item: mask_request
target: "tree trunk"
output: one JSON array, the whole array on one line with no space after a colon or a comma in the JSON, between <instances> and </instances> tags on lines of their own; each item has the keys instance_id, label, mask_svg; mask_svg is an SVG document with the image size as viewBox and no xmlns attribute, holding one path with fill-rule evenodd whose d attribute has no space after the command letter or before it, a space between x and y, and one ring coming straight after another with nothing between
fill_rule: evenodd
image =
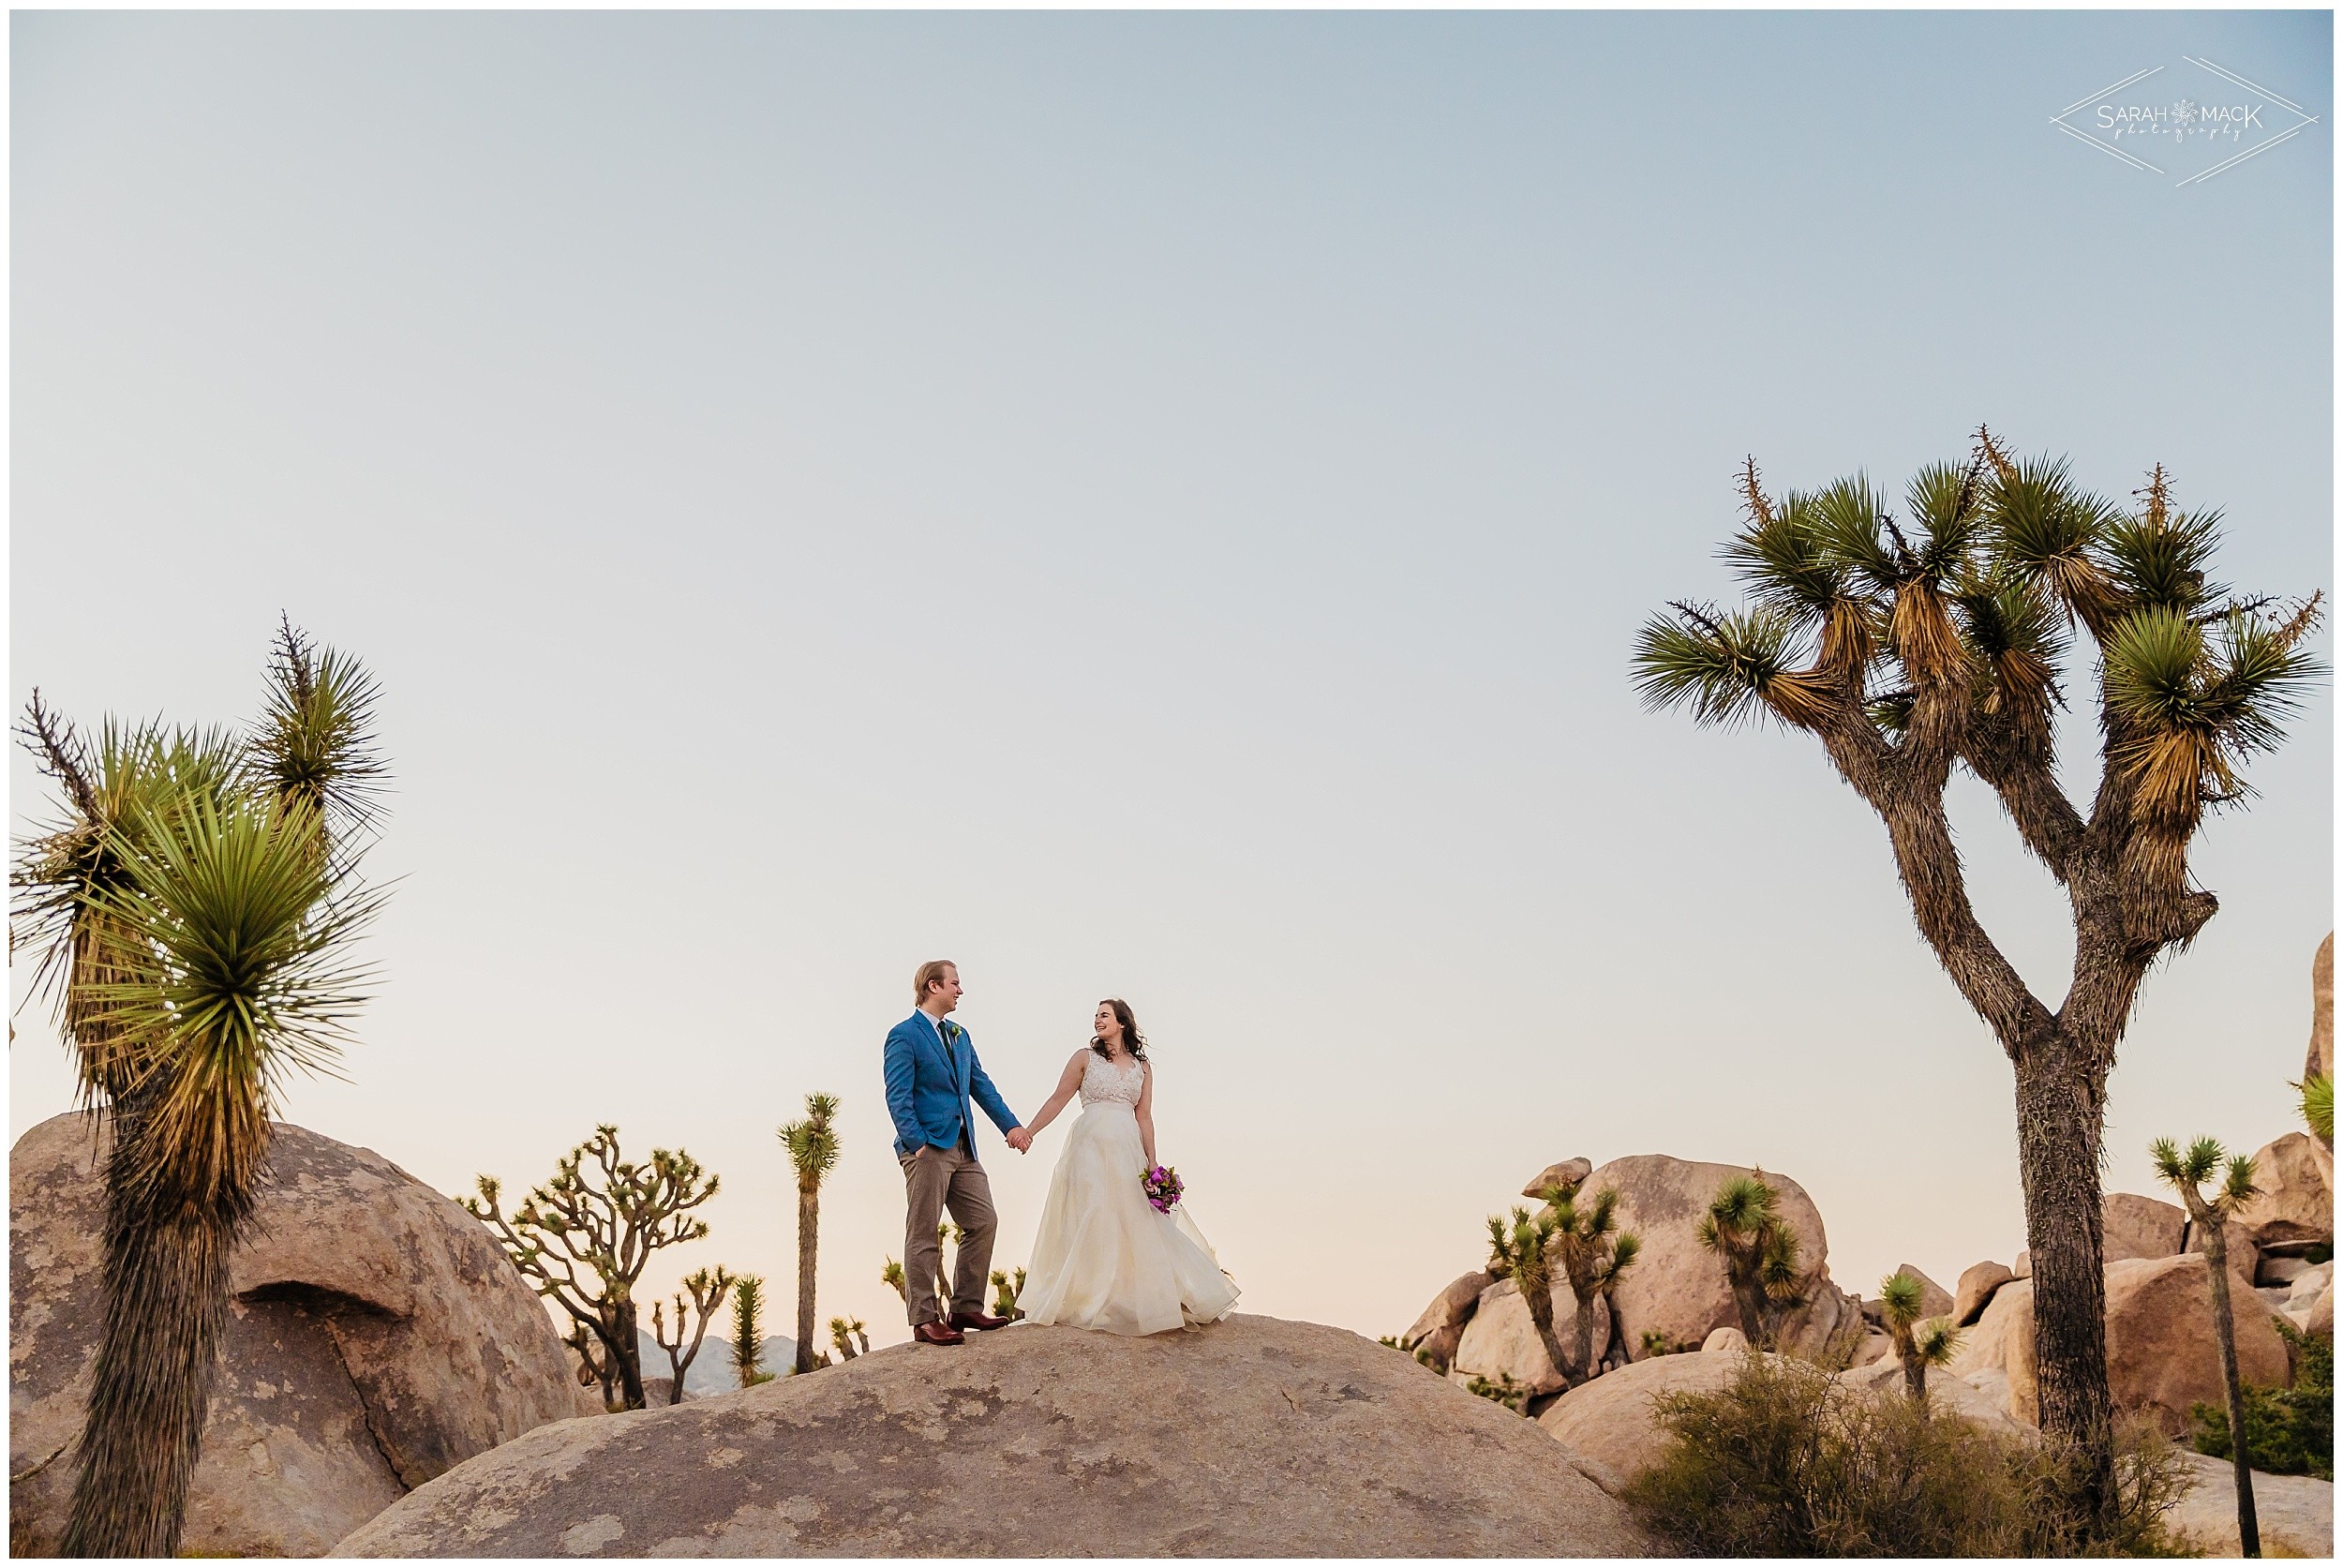
<instances>
[{"instance_id":1,"label":"tree trunk","mask_svg":"<svg viewBox=\"0 0 2343 1568\"><path fill-rule=\"evenodd\" d=\"M2016 1096L2020 1157L2034 1286L2035 1344L2040 1429L2075 1449L2085 1460L2080 1503L2088 1520L2099 1521L2112 1500L2112 1404L2108 1380L2104 1334L2105 1286L2099 1171L2102 1126L2101 1083L2064 1034L2052 1034L2017 1053Z\"/></svg>"},{"instance_id":2,"label":"tree trunk","mask_svg":"<svg viewBox=\"0 0 2343 1568\"><path fill-rule=\"evenodd\" d=\"M1579 1294L1580 1288L1574 1280L1573 1286L1575 1302L1574 1341L1574 1362L1573 1367L1563 1368L1566 1376L1574 1374L1582 1381L1597 1375L1592 1340L1597 1298L1589 1284L1585 1294Z\"/></svg>"},{"instance_id":3,"label":"tree trunk","mask_svg":"<svg viewBox=\"0 0 2343 1568\"><path fill-rule=\"evenodd\" d=\"M2215 1213L2206 1228L2206 1253L2210 1273L2216 1330L2220 1350L2232 1456L2238 1525L2243 1557L2259 1559L2261 1552L2241 1385L2235 1349L2233 1314L2229 1289L2224 1217Z\"/></svg>"},{"instance_id":4,"label":"tree trunk","mask_svg":"<svg viewBox=\"0 0 2343 1568\"><path fill-rule=\"evenodd\" d=\"M1927 1362L1916 1352L1902 1356L1903 1375L1908 1397L1914 1402L1924 1419L1930 1412L1926 1391Z\"/></svg>"},{"instance_id":5,"label":"tree trunk","mask_svg":"<svg viewBox=\"0 0 2343 1568\"><path fill-rule=\"evenodd\" d=\"M623 1409L633 1411L645 1409L647 1402L640 1367L639 1331L635 1303L629 1296L613 1303L611 1308L613 1331L610 1349L617 1365L619 1396Z\"/></svg>"},{"instance_id":6,"label":"tree trunk","mask_svg":"<svg viewBox=\"0 0 2343 1568\"><path fill-rule=\"evenodd\" d=\"M802 1179L799 1184L798 1224L798 1297L796 1368L800 1374L815 1369L813 1340L816 1315L815 1284L818 1235L818 1187ZM951 1308L947 1295L944 1307L948 1322Z\"/></svg>"},{"instance_id":7,"label":"tree trunk","mask_svg":"<svg viewBox=\"0 0 2343 1568\"><path fill-rule=\"evenodd\" d=\"M145 1118L138 1111L114 1112L114 1143L107 1167L108 1200L103 1264L104 1319L78 1458L82 1467L59 1550L66 1557L173 1557L179 1549L187 1488L198 1461L229 1297L229 1259L234 1245L233 1224L223 1216L187 1211L160 1217L146 1212L131 1192L127 1173Z\"/></svg>"}]
</instances>

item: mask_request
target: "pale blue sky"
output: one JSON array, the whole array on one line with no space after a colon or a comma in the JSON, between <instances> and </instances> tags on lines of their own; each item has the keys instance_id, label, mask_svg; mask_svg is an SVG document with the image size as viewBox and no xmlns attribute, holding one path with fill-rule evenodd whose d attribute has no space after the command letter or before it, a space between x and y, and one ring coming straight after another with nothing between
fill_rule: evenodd
<instances>
[{"instance_id":1,"label":"pale blue sky","mask_svg":"<svg viewBox=\"0 0 2343 1568\"><path fill-rule=\"evenodd\" d=\"M1905 1260L1939 1277L2022 1246L2007 1065L1916 937L1878 827L1807 740L1640 713L1626 679L1634 628L1668 596L1718 593L1742 455L1788 485L1863 469L1893 488L1983 421L2120 494L2160 458L2186 501L2227 508L2231 581L2289 595L2332 586L2332 142L2321 127L2201 187L2131 171L2048 127L2071 99L2149 65L2208 57L2331 115L2328 14L2135 15L16 15L13 19L12 698L196 721L247 715L278 610L378 669L399 790L377 870L403 879L372 948L385 977L342 1083L299 1085L286 1113L456 1190L478 1170L532 1182L597 1121L695 1153L725 1177L710 1239L672 1257L789 1276L795 1207L772 1129L814 1088L843 1095L848 1153L825 1205L822 1307L903 1332L877 1267L901 1238L877 1052L922 958L962 963L967 1023L1013 1106L1030 1115L1103 994L1128 996L1157 1045L1161 1139L1252 1309L1391 1333L1481 1253L1480 1221L1550 1160L1660 1152L1785 1171L1821 1204L1839 1280L1862 1291ZM2249 1148L2285 1130L2308 1021L2308 959L2331 921L2332 707L2323 689L2248 814L2220 819L2197 859L2224 912L2148 989L2112 1087L2110 1186L2143 1190L2148 1139L2208 1131ZM1958 817L1989 923L2054 1004L2066 959L2064 905L1972 785ZM986 1135L1009 1264L1022 1261L1062 1132L1022 1161ZM28 1008L10 1064L12 1133L68 1103L62 1053ZM20 754L8 774L20 829L39 785Z\"/></svg>"}]
</instances>

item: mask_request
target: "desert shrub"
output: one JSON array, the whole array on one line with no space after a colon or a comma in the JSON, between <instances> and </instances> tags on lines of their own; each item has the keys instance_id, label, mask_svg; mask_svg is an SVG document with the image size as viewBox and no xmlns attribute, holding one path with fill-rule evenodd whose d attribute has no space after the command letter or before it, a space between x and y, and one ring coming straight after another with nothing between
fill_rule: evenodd
<instances>
[{"instance_id":1,"label":"desert shrub","mask_svg":"<svg viewBox=\"0 0 2343 1568\"><path fill-rule=\"evenodd\" d=\"M2324 1480L2333 1480L2333 1345L2310 1337L2281 1320L2276 1324L2292 1348L2296 1373L2291 1388L2270 1388L2247 1383L2243 1390L2248 1456L2253 1469L2276 1474L2307 1474ZM2228 1415L2223 1408L2200 1402L2192 1407L2194 1446L2198 1452L2226 1460L2231 1454Z\"/></svg>"},{"instance_id":2,"label":"desert shrub","mask_svg":"<svg viewBox=\"0 0 2343 1568\"><path fill-rule=\"evenodd\" d=\"M2128 1441L2117 1470L2123 1480L2112 1520L2093 1531L2061 1527L2072 1478L2057 1455L1927 1411L1909 1399L1852 1391L1820 1366L1785 1356L1750 1356L1730 1386L1714 1393L1662 1395L1654 1403L1672 1441L1663 1461L1632 1482L1626 1497L1647 1525L1691 1555L1753 1557L2075 1555L2078 1551L2155 1553L2170 1549L2158 1523L2186 1487L2177 1455L2137 1437Z\"/></svg>"},{"instance_id":3,"label":"desert shrub","mask_svg":"<svg viewBox=\"0 0 2343 1568\"><path fill-rule=\"evenodd\" d=\"M1518 1414L1527 1413L1526 1405L1530 1396L1530 1388L1517 1382L1509 1372L1500 1370L1497 1382L1477 1375L1469 1378L1465 1385L1467 1392L1500 1404Z\"/></svg>"}]
</instances>

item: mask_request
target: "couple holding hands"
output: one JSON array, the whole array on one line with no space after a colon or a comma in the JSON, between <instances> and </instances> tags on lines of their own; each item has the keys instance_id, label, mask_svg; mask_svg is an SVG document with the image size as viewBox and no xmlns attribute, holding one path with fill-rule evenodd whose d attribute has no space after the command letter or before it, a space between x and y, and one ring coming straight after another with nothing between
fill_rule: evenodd
<instances>
[{"instance_id":1,"label":"couple holding hands","mask_svg":"<svg viewBox=\"0 0 2343 1568\"><path fill-rule=\"evenodd\" d=\"M1021 1124L980 1067L968 1032L950 1018L963 993L955 963L936 960L915 973L916 1011L888 1033L884 1049L886 1095L906 1185L905 1296L915 1341L933 1345L961 1345L965 1331L999 1328L1011 1321L984 1310L996 1221L987 1177L975 1153L972 1098L1022 1154L1078 1095L1083 1107L1054 1170L1020 1301L1026 1322L1142 1336L1216 1322L1232 1309L1239 1292L1172 1188L1149 1183L1157 1165L1152 1109L1153 1068L1131 1008L1118 998L1098 1004L1091 1042L1067 1061L1053 1093L1029 1126ZM947 1209L962 1231L950 1303L938 1302L939 1219Z\"/></svg>"}]
</instances>

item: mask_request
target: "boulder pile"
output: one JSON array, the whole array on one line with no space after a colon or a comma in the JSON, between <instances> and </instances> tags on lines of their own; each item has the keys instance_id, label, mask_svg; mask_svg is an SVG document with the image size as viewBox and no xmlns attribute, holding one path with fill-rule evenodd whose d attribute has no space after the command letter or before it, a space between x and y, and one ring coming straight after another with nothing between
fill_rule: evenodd
<instances>
[{"instance_id":1,"label":"boulder pile","mask_svg":"<svg viewBox=\"0 0 2343 1568\"><path fill-rule=\"evenodd\" d=\"M372 1515L455 1465L546 1423L601 1411L598 1397L575 1384L545 1311L480 1222L380 1156L281 1122L274 1127L270 1173L249 1237L231 1261L231 1311L188 1503L184 1548L192 1555L319 1556ZM99 1334L103 1160L110 1143L99 1119L73 1113L37 1125L16 1145L10 1157L10 1474L38 1471L10 1489L11 1541L17 1555L54 1555L79 1468L73 1458Z\"/></svg>"}]
</instances>

